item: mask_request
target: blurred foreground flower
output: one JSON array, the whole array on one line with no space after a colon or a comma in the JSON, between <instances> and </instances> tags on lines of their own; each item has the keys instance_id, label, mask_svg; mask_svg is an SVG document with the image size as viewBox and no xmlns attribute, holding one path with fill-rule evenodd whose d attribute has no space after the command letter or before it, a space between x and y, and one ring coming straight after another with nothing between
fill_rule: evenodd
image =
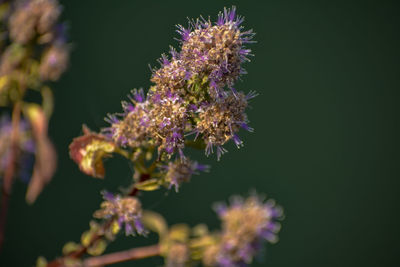
<instances>
[{"instance_id":1,"label":"blurred foreground flower","mask_svg":"<svg viewBox=\"0 0 400 267\"><path fill-rule=\"evenodd\" d=\"M227 267L246 266L251 263L253 259L262 249L264 240L275 244L278 240L277 234L280 229L280 225L277 221L283 219L283 211L278 205L277 207L272 199L264 203L258 195L253 195L245 199L238 196L233 197L230 206L223 204L216 205L216 210L222 222L222 231L218 243L206 249L205 253L204 262L207 266L216 266Z\"/></svg>"},{"instance_id":2,"label":"blurred foreground flower","mask_svg":"<svg viewBox=\"0 0 400 267\"><path fill-rule=\"evenodd\" d=\"M0 250L2 244L7 213L8 199L12 191L13 180L18 176L23 177L25 181L30 181L26 196L27 203L33 203L54 174L56 165L56 153L47 133L48 124L53 108L53 97L49 82L57 81L68 66L69 54L69 47L66 42L65 25L58 22L62 9L57 0L2 0L0 4L0 104L1 110L11 111L11 122L10 137L5 144L1 142L0 147L5 150L0 153L0 173L2 177L2 198L0 214ZM25 153L25 148L20 141L25 136L28 131L31 144L29 154ZM40 95L40 100L31 101L30 95ZM34 163L32 172L31 167L33 163L26 164L27 158ZM28 91L35 92L27 95Z\"/></svg>"},{"instance_id":3,"label":"blurred foreground flower","mask_svg":"<svg viewBox=\"0 0 400 267\"><path fill-rule=\"evenodd\" d=\"M17 127L19 121L24 122L27 118L30 132L35 165L32 176L25 179L31 180L27 195L27 201L32 203L45 185L51 178L55 170L56 155L53 146L47 136L47 126L53 107L52 93L47 81L57 81L68 65L69 50L65 36L65 26L58 21L62 9L57 0L22 0L18 1L1 1L0 8L0 106L12 111L12 128L10 136L14 136L13 139L17 139L24 135L24 127ZM12 182L14 175L12 171L16 166L5 166L3 163L0 167L0 173L5 173L7 169L11 170L5 175L4 186L5 193L10 195ZM12 147L19 147L10 139L9 165L12 165L22 161L19 157L24 155ZM42 97L38 104L29 103L25 93L29 90L38 91ZM24 166L18 165L19 172L23 172Z\"/></svg>"}]
</instances>

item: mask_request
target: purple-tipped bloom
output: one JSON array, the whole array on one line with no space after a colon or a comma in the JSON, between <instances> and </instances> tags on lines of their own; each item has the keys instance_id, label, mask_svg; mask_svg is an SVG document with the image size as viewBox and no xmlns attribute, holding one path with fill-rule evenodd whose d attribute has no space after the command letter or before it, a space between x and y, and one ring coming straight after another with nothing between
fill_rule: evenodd
<instances>
[{"instance_id":1,"label":"purple-tipped bloom","mask_svg":"<svg viewBox=\"0 0 400 267\"><path fill-rule=\"evenodd\" d=\"M277 221L283 218L283 212L281 208L275 205L274 200L269 200L264 203L262 199L255 194L246 199L237 196L232 198L229 207L224 203L217 204L213 207L222 221L222 230L220 242L216 252L213 257L213 265L224 267L238 267L247 266L251 263L253 259L263 248L262 241L273 243L278 242L277 234L280 229L280 225ZM210 261L209 257L206 261Z\"/></svg>"},{"instance_id":2,"label":"purple-tipped bloom","mask_svg":"<svg viewBox=\"0 0 400 267\"><path fill-rule=\"evenodd\" d=\"M129 96L129 99L134 103L142 103L146 100L144 92L142 88L138 89L135 89L131 91L131 96Z\"/></svg>"},{"instance_id":3,"label":"purple-tipped bloom","mask_svg":"<svg viewBox=\"0 0 400 267\"><path fill-rule=\"evenodd\" d=\"M224 12L219 14L216 24L214 25L208 20L202 19L194 20L190 21L190 27L186 29L179 25L178 30L182 37L182 49L180 58L183 64L195 75L202 77L207 76L210 83L210 88L218 93L216 94L212 91L209 92L217 98L219 90L227 86L231 87L241 74L246 73L242 67L242 62L249 61L248 56L252 55L250 50L243 45L250 42L254 35L251 30L243 32L241 25L244 19L236 14L236 7L231 9L224 9Z\"/></svg>"},{"instance_id":4,"label":"purple-tipped bloom","mask_svg":"<svg viewBox=\"0 0 400 267\"><path fill-rule=\"evenodd\" d=\"M118 195L114 195L106 191L102 193L105 200L101 205L101 209L96 211L94 214L94 217L104 219L114 219L118 225L120 229L124 229L126 235L134 235L135 233L142 234L146 234L146 230L144 228L141 220L142 214L142 210L140 201L136 198L132 197L122 197Z\"/></svg>"},{"instance_id":5,"label":"purple-tipped bloom","mask_svg":"<svg viewBox=\"0 0 400 267\"><path fill-rule=\"evenodd\" d=\"M166 185L170 188L175 187L175 190L178 191L180 185L184 182L188 182L193 174L197 175L201 172L209 172L209 165L203 165L185 158L184 160L180 159L173 162L168 162L170 163L166 166L161 167L165 172L165 178Z\"/></svg>"},{"instance_id":6,"label":"purple-tipped bloom","mask_svg":"<svg viewBox=\"0 0 400 267\"><path fill-rule=\"evenodd\" d=\"M158 149L160 153L164 151L169 155L182 150L184 147L184 134L188 121L188 108L183 99L176 93L169 91L165 91L160 98L160 100L155 102L151 101L151 109L149 115L151 119L151 123L149 127L149 134L159 147Z\"/></svg>"},{"instance_id":7,"label":"purple-tipped bloom","mask_svg":"<svg viewBox=\"0 0 400 267\"><path fill-rule=\"evenodd\" d=\"M231 87L241 74L247 73L242 66L242 62L249 61L248 57L252 56L251 51L243 45L251 43L254 33L250 30L244 32L241 25L244 19L236 14L236 8L232 6L232 9L226 9L218 15L217 23L213 24L209 19L201 18L189 21L189 26L186 28L181 25L177 25L177 31L180 35L181 39L181 50L179 53L173 49L170 51L172 57L170 60L163 54L160 60L161 68L157 70L153 70L152 82L154 82L158 90L168 90L185 94L185 89L189 89L191 85L188 80L193 77L203 80L208 80L209 94L215 98L219 97L225 86Z\"/></svg>"},{"instance_id":8,"label":"purple-tipped bloom","mask_svg":"<svg viewBox=\"0 0 400 267\"><path fill-rule=\"evenodd\" d=\"M151 119L149 116L149 103L145 98L143 88L138 90L133 90L129 98L132 102L122 102L122 106L124 111L122 114L108 114L108 116L105 120L112 125L110 127L102 129L102 133L119 145L126 147L126 146L134 148L139 147L147 143L149 132L148 131Z\"/></svg>"},{"instance_id":9,"label":"purple-tipped bloom","mask_svg":"<svg viewBox=\"0 0 400 267\"><path fill-rule=\"evenodd\" d=\"M228 141L232 139L238 148L244 145L238 134L240 127L251 132L245 111L248 101L256 95L252 92L247 95L237 91L233 86L234 82L245 72L241 64L249 59L251 51L243 45L249 43L254 34L250 31L244 31L242 26L243 18L236 14L236 7L220 12L216 23L212 23L210 19L201 18L194 20L190 20L188 29L178 24L178 31L182 38L180 51L170 48L170 56L163 54L159 60L160 68L152 70L151 80L154 84L149 90L146 97L143 90L134 91L130 103L123 102L124 113L110 116L108 120L112 126L103 131L119 145L133 148L155 146L161 157L165 152L169 158L175 153L179 153L182 159L185 146L185 136L195 132L197 137L202 138L206 146L206 155L216 152L218 160L227 150L222 146Z\"/></svg>"},{"instance_id":10,"label":"purple-tipped bloom","mask_svg":"<svg viewBox=\"0 0 400 267\"><path fill-rule=\"evenodd\" d=\"M198 112L200 120L197 122L196 129L197 133L202 136L206 144L206 156L214 152L214 146L216 147L217 157L220 158L220 156L228 151L222 147L226 142L232 139L238 148L244 145L237 133L241 128L252 132L252 128L247 125L248 120L245 111L248 105L248 99L252 98L254 94L251 94L251 97L240 92L232 93L234 92L227 92L224 96L213 103L202 107Z\"/></svg>"}]
</instances>

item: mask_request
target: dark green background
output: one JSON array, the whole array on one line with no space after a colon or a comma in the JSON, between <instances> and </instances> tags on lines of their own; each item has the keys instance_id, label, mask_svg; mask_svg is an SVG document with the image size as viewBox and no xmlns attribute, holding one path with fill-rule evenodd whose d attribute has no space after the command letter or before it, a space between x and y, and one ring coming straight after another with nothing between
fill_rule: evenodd
<instances>
[{"instance_id":1,"label":"dark green background","mask_svg":"<svg viewBox=\"0 0 400 267\"><path fill-rule=\"evenodd\" d=\"M148 88L150 75L148 64L156 65L156 59L172 45L177 46L174 24L186 24L186 17L210 16L214 19L223 6L237 5L239 13L246 17L245 26L256 30L258 43L251 46L256 56L246 67L249 73L237 87L246 91L256 90L261 94L253 102L248 114L256 133L242 133L246 146L238 151L232 144L227 146L230 152L217 163L214 156L206 160L202 153L195 154L197 160L212 164L212 172L196 177L177 194L172 192L167 196L162 192L144 194L144 205L165 215L169 223L187 222L192 225L203 221L213 228L218 228L218 221L210 207L215 201L222 200L235 193L245 193L252 189L266 193L284 206L286 214L278 245L268 246L266 262L255 266L399 266L399 150L398 92L399 88L399 5L393 1L182 1L102 1L64 0L64 19L70 22L70 38L74 45L70 69L55 86L56 107L49 132L57 147L60 162L55 177L32 207L24 203L25 185L19 182L15 185L10 208L5 247L0 260L0 266L32 266L39 254L51 259L60 254L63 243L79 239L80 233L87 229L91 215L101 201L99 191L105 188L115 190L122 185L127 185L132 172L128 164L119 158L107 161L108 173L104 181L86 177L68 157L68 146L72 138L80 134L82 122L96 130L107 125L102 119L107 112L120 112L120 102L133 87ZM154 242L154 235L147 238L123 238L109 247L111 251ZM161 266L159 258L126 263L115 266Z\"/></svg>"}]
</instances>

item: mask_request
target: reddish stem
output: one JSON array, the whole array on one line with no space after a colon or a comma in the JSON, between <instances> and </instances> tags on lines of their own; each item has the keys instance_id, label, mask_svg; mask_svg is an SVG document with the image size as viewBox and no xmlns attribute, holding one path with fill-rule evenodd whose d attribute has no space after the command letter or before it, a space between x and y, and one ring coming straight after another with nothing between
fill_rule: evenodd
<instances>
[{"instance_id":1,"label":"reddish stem","mask_svg":"<svg viewBox=\"0 0 400 267\"><path fill-rule=\"evenodd\" d=\"M153 246L142 247L114 253L108 254L102 256L92 257L87 259L83 261L83 266L88 267L92 267L105 266L111 264L132 260L142 259L150 257L160 255L160 245L151 245Z\"/></svg>"}]
</instances>

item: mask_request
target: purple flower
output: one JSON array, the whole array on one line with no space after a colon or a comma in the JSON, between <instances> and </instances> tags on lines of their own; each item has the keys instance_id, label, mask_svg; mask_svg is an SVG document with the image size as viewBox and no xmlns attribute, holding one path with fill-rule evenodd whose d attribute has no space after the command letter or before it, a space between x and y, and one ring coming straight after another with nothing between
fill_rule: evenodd
<instances>
[{"instance_id":1,"label":"purple flower","mask_svg":"<svg viewBox=\"0 0 400 267\"><path fill-rule=\"evenodd\" d=\"M209 165L203 165L185 158L186 159L181 159L171 162L166 166L161 167L165 173L165 177L164 179L166 184L169 188L174 187L177 192L180 185L184 182L188 182L193 174L197 175L201 172L209 172Z\"/></svg>"},{"instance_id":2,"label":"purple flower","mask_svg":"<svg viewBox=\"0 0 400 267\"><path fill-rule=\"evenodd\" d=\"M213 206L222 221L222 231L217 251L214 257L217 265L223 267L235 267L248 266L256 255L261 252L263 247L262 242L264 240L271 243L277 242L277 234L280 229L280 225L277 221L282 219L283 215L283 211L280 207L276 206L274 200L269 200L264 203L262 198L254 194L246 199L236 196L232 198L229 207L224 203L219 203Z\"/></svg>"},{"instance_id":3,"label":"purple flower","mask_svg":"<svg viewBox=\"0 0 400 267\"><path fill-rule=\"evenodd\" d=\"M253 131L247 124L247 117L245 110L248 105L248 101L249 97L240 92L232 93L234 92L227 92L220 98L213 103L202 107L198 112L199 116L199 119L196 125L197 136L201 134L206 144L206 150L205 152L207 156L214 152L214 145L216 148L217 156L218 160L227 150L223 148L224 144L231 139L232 139L239 149L243 144L237 133L242 128L249 131Z\"/></svg>"},{"instance_id":4,"label":"purple flower","mask_svg":"<svg viewBox=\"0 0 400 267\"><path fill-rule=\"evenodd\" d=\"M118 225L120 229L124 229L126 235L134 235L135 233L142 234L146 234L147 231L144 228L141 220L142 214L142 210L140 201L136 198L132 197L122 197L119 195L114 195L106 191L103 192L103 197L105 201L101 203L101 209L96 211L94 214L94 217L102 219L114 219Z\"/></svg>"},{"instance_id":5,"label":"purple flower","mask_svg":"<svg viewBox=\"0 0 400 267\"><path fill-rule=\"evenodd\" d=\"M148 132L150 119L149 114L149 102L145 99L143 89L133 90L131 96L129 96L131 103L126 102L122 102L122 106L124 111L122 114L108 114L108 116L105 120L112 125L107 128L102 129L103 134L121 146L128 146L134 148L146 144L148 137Z\"/></svg>"}]
</instances>

